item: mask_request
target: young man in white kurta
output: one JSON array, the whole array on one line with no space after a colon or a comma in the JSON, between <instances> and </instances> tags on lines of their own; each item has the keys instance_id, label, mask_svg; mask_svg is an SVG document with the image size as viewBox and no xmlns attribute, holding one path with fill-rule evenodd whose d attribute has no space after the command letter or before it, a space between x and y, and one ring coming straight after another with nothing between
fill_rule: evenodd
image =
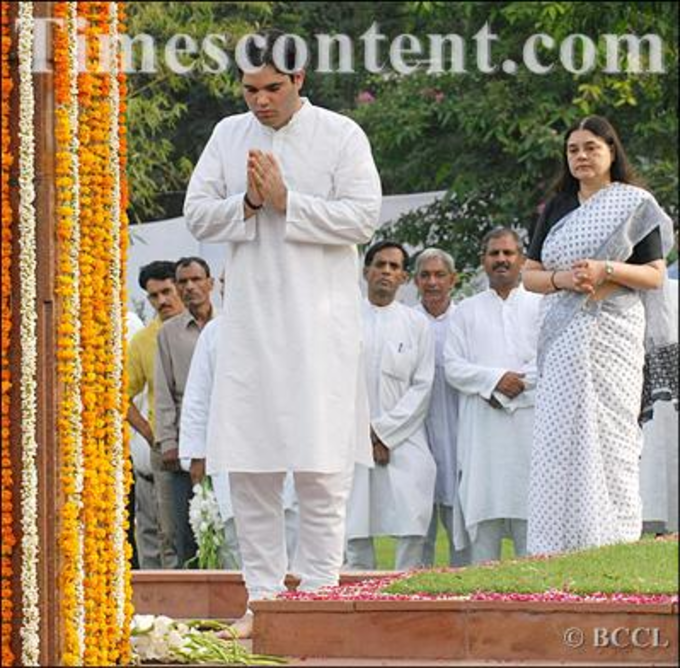
<instances>
[{"instance_id":1,"label":"young man in white kurta","mask_svg":"<svg viewBox=\"0 0 680 668\"><path fill-rule=\"evenodd\" d=\"M520 241L513 231L502 228L489 233L483 243L483 264L490 283L489 289L458 304L451 320L445 348L445 368L447 380L459 393L458 457L461 474L458 495L466 532L459 525L454 528L456 546L462 548L470 541L470 555L473 563L499 559L503 534L509 530L513 538L516 556L526 554L527 504L534 410L535 365L541 296L526 291L519 283L523 258Z\"/></svg>"},{"instance_id":2,"label":"young man in white kurta","mask_svg":"<svg viewBox=\"0 0 680 668\"><path fill-rule=\"evenodd\" d=\"M337 583L342 560L346 502L355 461L370 462L366 407L360 403L359 363L361 332L357 244L369 241L378 222L381 197L380 181L366 136L353 120L315 106L299 96L305 73L284 74L272 65L272 40L266 39L267 49L249 57L264 64L259 71L242 73L243 92L251 112L226 118L217 125L197 165L188 188L184 211L190 231L201 241L228 242L227 270L231 284L226 296L208 430L206 472L230 471L232 497L249 599L268 598L283 590L286 567L282 493L286 471L293 471L300 508L300 530L295 569L305 590Z\"/></svg>"},{"instance_id":3,"label":"young man in white kurta","mask_svg":"<svg viewBox=\"0 0 680 668\"><path fill-rule=\"evenodd\" d=\"M405 270L407 255L401 246L382 241L367 252L364 273L368 283L368 298L364 304L365 360L375 467L357 466L348 508L347 567L354 570L376 569L373 536L389 535L397 538L395 569L403 570L422 566L424 540L431 519L436 466L427 444L424 422L427 413L434 374L434 338L428 323L423 315L394 300L399 287L407 277Z\"/></svg>"},{"instance_id":4,"label":"young man in white kurta","mask_svg":"<svg viewBox=\"0 0 680 668\"><path fill-rule=\"evenodd\" d=\"M414 270L414 279L421 301L415 308L427 317L435 338L435 373L428 413L425 422L428 444L435 460L437 468L433 512L424 547L423 566L434 566L438 527L441 522L447 535L449 566L463 566L469 562L468 550L455 550L453 538L453 514L458 485L457 444L458 410L458 392L446 381L444 365L444 344L455 307L451 298L451 292L455 286L457 278L454 261L451 255L438 248L427 248L417 255Z\"/></svg>"}]
</instances>

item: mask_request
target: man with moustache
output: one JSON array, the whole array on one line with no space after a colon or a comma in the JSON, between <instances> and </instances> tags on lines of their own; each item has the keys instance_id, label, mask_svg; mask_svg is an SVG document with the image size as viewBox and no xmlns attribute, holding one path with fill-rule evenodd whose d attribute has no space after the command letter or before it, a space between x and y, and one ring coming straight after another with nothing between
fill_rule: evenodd
<instances>
[{"instance_id":1,"label":"man with moustache","mask_svg":"<svg viewBox=\"0 0 680 668\"><path fill-rule=\"evenodd\" d=\"M193 487L190 474L181 468L179 457L179 432L183 399L192 358L196 343L203 328L215 316L210 294L214 283L208 264L203 258L192 256L179 259L176 266L176 281L178 291L186 308L182 313L163 324L158 335L158 348L155 369L156 399L156 440L161 450L163 467L170 475L172 487L172 503L163 505L164 524L170 528L178 558L178 568L184 568L187 562L194 557L197 547L189 521L189 505Z\"/></svg>"},{"instance_id":2,"label":"man with moustache","mask_svg":"<svg viewBox=\"0 0 680 668\"><path fill-rule=\"evenodd\" d=\"M371 468L358 463L348 507L348 538L346 552L347 567L352 570L373 570L376 566L373 538L377 536L390 536L396 539L395 569L406 570L422 566L424 541L431 519L436 470L436 465L427 444L425 425L434 374L434 338L425 316L394 300L399 289L407 279L408 256L402 245L392 241L382 241L369 248L364 259L364 275L369 290L364 306L365 370L370 410L370 431L375 467Z\"/></svg>"},{"instance_id":3,"label":"man with moustache","mask_svg":"<svg viewBox=\"0 0 680 668\"><path fill-rule=\"evenodd\" d=\"M500 559L502 537L507 533L512 535L516 557L526 554L527 509L530 457L532 441L540 296L526 291L520 284L520 274L524 261L520 238L512 229L498 228L488 233L482 241L482 263L489 282L487 290L463 301L456 308L451 319L444 353L446 379L460 394L458 422L458 465L461 475L458 496L465 532L460 524L454 525L454 539L458 549L469 543L472 564Z\"/></svg>"},{"instance_id":4,"label":"man with moustache","mask_svg":"<svg viewBox=\"0 0 680 668\"><path fill-rule=\"evenodd\" d=\"M172 538L171 527L163 523L164 514L160 510L172 503L171 473L162 469L162 457L155 440L154 417L155 395L155 365L158 333L163 323L182 312L184 307L175 282L175 262L158 260L141 267L138 280L156 314L149 324L133 336L128 347L128 391L130 400L127 418L137 434L143 438L150 450L149 456L151 471L141 471L135 468L136 531L140 568L145 569L171 569L177 567L178 561ZM144 415L137 405L143 396L149 411Z\"/></svg>"}]
</instances>

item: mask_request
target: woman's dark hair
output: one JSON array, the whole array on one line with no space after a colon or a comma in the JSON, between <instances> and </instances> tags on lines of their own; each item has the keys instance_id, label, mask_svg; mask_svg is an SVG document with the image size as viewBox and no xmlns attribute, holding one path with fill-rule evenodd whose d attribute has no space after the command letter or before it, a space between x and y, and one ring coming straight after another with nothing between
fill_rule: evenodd
<instances>
[{"instance_id":1,"label":"woman's dark hair","mask_svg":"<svg viewBox=\"0 0 680 668\"><path fill-rule=\"evenodd\" d=\"M567 155L567 147L569 139L572 133L578 130L587 130L603 140L613 149L613 160L610 171L612 181L630 184L641 185L627 157L619 136L609 121L604 117L593 115L581 120L570 127L565 133L562 154L561 172L556 181L553 190L559 192L577 193L579 189L579 182L570 172Z\"/></svg>"}]
</instances>

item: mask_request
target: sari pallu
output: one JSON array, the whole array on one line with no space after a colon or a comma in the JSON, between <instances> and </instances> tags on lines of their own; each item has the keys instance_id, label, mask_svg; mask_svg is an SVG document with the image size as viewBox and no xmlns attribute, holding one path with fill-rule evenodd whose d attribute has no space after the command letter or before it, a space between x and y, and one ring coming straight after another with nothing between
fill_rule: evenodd
<instances>
[{"instance_id":1,"label":"sari pallu","mask_svg":"<svg viewBox=\"0 0 680 668\"><path fill-rule=\"evenodd\" d=\"M544 313L539 339L536 408L529 495L528 551L533 554L546 554L639 539L642 523L639 489L639 459L642 442L639 421L645 351L672 345L673 330L664 287L646 292L621 287L602 301L591 301L587 295L564 290L544 298ZM558 221L547 236L542 250L542 265L549 270L570 270L575 261L588 258L624 261L632 254L633 247L656 227L661 229L664 254L672 241L672 224L649 193L637 187L616 183L596 193L585 204Z\"/></svg>"}]
</instances>

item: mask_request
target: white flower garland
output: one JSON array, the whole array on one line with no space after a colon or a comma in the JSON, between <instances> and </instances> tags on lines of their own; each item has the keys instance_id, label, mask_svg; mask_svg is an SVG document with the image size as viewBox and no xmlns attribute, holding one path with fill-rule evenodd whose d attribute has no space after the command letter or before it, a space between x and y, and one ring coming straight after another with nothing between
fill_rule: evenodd
<instances>
[{"instance_id":1,"label":"white flower garland","mask_svg":"<svg viewBox=\"0 0 680 668\"><path fill-rule=\"evenodd\" d=\"M210 477L206 475L201 482L193 486L193 494L189 506L189 522L192 529L197 546L197 553L192 562L200 569L225 569L224 556L226 538L225 533L225 523L221 515Z\"/></svg>"},{"instance_id":2,"label":"white flower garland","mask_svg":"<svg viewBox=\"0 0 680 668\"><path fill-rule=\"evenodd\" d=\"M22 640L22 666L38 665L40 654L40 618L37 567L39 556L38 507L38 472L36 464L37 445L36 432L36 378L37 372L36 303L37 287L36 283L35 196L34 180L35 174L34 98L32 64L34 35L33 2L19 2L18 14L19 106L19 248L20 288L21 402L22 463L21 480L22 567L21 572L22 606L22 622L20 633Z\"/></svg>"},{"instance_id":3,"label":"white flower garland","mask_svg":"<svg viewBox=\"0 0 680 668\"><path fill-rule=\"evenodd\" d=\"M113 298L110 318L113 331L113 380L114 386L122 396L123 361L123 325L121 299L122 292L121 279L121 223L120 200L121 195L119 126L120 102L118 55L118 11L116 2L109 2L109 39L110 125L110 137L109 166L113 180L111 215L111 282ZM112 450L115 496L115 514L113 543L115 558L115 569L113 587L116 609L116 627L118 633L123 633L125 625L126 593L126 576L128 565L125 553L125 537L124 523L127 501L125 490L125 467L124 434L122 407L117 406L113 413L114 439Z\"/></svg>"},{"instance_id":4,"label":"white flower garland","mask_svg":"<svg viewBox=\"0 0 680 668\"><path fill-rule=\"evenodd\" d=\"M69 262L74 271L72 293L65 307L75 316L75 320L79 322L80 290L80 279L79 262L81 241L80 232L79 137L78 133L79 115L78 90L78 45L77 2L73 1L68 4L67 26L69 61L69 96L68 107L69 111L71 171L73 194L72 203L74 224L71 233L71 242L69 248ZM75 502L80 520L77 537L75 593L76 597L75 627L78 645L75 649L76 665L83 665L83 657L85 645L85 611L84 528L82 519L84 476L82 425L82 399L80 391L82 375L82 368L80 352L80 328L76 327L73 333L73 344L77 353L73 362L73 392L71 398L73 405L70 422L70 427L73 433L75 453L74 469L74 490Z\"/></svg>"},{"instance_id":5,"label":"white flower garland","mask_svg":"<svg viewBox=\"0 0 680 668\"><path fill-rule=\"evenodd\" d=\"M177 621L165 616L135 615L131 621L131 641L134 665L147 662L162 663L179 663L197 665L275 666L285 664L287 660L277 657L264 655L250 654L236 639L226 640L215 636L215 631L225 631L229 628L224 624L215 620L184 622Z\"/></svg>"}]
</instances>

